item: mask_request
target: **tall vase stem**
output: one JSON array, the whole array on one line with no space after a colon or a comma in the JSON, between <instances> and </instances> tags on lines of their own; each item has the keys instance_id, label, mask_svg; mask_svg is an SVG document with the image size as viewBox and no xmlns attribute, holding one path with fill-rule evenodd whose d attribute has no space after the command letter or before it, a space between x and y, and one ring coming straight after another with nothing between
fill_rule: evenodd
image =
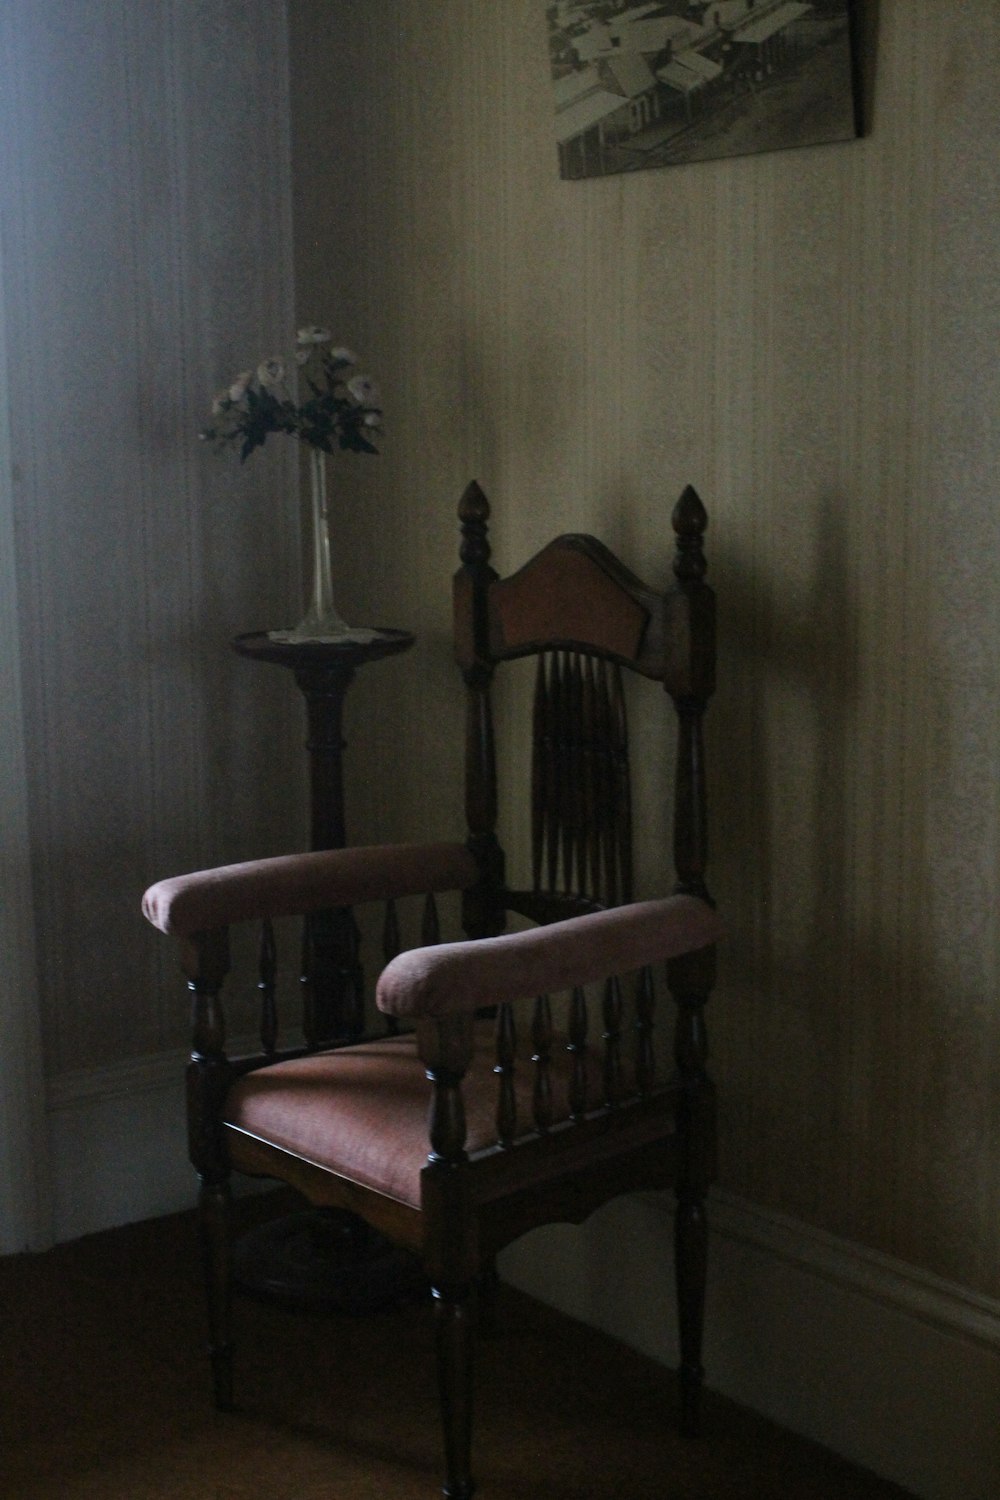
<instances>
[{"instance_id":1,"label":"tall vase stem","mask_svg":"<svg viewBox=\"0 0 1000 1500\"><path fill-rule=\"evenodd\" d=\"M325 454L322 450L309 447L312 578L310 602L306 615L291 634L293 639L333 639L349 633L350 629L337 610L333 596Z\"/></svg>"}]
</instances>

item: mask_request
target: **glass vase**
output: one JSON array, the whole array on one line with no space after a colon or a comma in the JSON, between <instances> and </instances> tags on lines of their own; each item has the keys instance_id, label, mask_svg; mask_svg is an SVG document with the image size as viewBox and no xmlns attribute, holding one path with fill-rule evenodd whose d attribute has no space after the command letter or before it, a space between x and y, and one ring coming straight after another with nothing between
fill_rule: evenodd
<instances>
[{"instance_id":1,"label":"glass vase","mask_svg":"<svg viewBox=\"0 0 1000 1500\"><path fill-rule=\"evenodd\" d=\"M333 596L325 454L321 449L309 448L311 547L312 576L310 601L306 614L287 636L290 641L333 641L350 637L353 633L336 608Z\"/></svg>"}]
</instances>

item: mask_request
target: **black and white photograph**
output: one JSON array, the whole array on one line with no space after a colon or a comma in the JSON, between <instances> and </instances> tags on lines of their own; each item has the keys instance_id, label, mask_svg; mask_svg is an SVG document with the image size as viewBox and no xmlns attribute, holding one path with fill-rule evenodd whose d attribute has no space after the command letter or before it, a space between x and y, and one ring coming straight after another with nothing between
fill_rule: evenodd
<instances>
[{"instance_id":1,"label":"black and white photograph","mask_svg":"<svg viewBox=\"0 0 1000 1500\"><path fill-rule=\"evenodd\" d=\"M851 0L670 0L637 4L632 0L554 0L546 6L560 176L577 179L688 162L848 140L858 135L851 39Z\"/></svg>"}]
</instances>

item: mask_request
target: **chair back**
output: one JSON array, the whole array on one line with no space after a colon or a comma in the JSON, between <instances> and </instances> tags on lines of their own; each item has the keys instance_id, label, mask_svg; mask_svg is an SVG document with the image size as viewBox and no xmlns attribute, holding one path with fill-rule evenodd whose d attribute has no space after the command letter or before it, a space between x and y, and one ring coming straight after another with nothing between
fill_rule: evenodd
<instances>
[{"instance_id":1,"label":"chair back","mask_svg":"<svg viewBox=\"0 0 1000 1500\"><path fill-rule=\"evenodd\" d=\"M632 900L632 799L624 671L661 683L675 704L678 720L674 830L675 890L705 896L706 830L701 720L714 685L715 628L714 593L704 581L706 512L693 488L686 489L672 512L676 544L671 587L660 593L642 582L593 536L560 535L512 575L501 579L490 564L489 504L478 483L471 483L460 500L461 564L454 581L455 649L467 690L466 745L466 810L469 844L482 870L482 881L465 899L465 926L471 937L503 931L507 911L544 922ZM531 888L524 890L507 886L504 855L497 837L498 786L491 692L497 666L528 655L536 658L531 751Z\"/></svg>"}]
</instances>

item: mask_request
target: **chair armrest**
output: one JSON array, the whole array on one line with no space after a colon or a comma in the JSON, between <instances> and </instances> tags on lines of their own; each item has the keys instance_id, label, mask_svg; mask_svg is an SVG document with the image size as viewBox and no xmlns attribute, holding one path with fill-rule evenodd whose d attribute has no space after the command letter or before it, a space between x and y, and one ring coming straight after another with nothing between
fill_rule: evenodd
<instances>
[{"instance_id":1,"label":"chair armrest","mask_svg":"<svg viewBox=\"0 0 1000 1500\"><path fill-rule=\"evenodd\" d=\"M147 890L142 900L144 916L162 932L182 938L242 921L299 914L401 896L470 888L479 878L478 866L463 844L366 846L274 857L201 871L160 881Z\"/></svg>"},{"instance_id":2,"label":"chair armrest","mask_svg":"<svg viewBox=\"0 0 1000 1500\"><path fill-rule=\"evenodd\" d=\"M375 992L378 1009L398 1017L440 1017L572 988L710 946L722 935L722 925L713 908L699 898L683 895L619 907L504 936L413 949L394 958L383 972Z\"/></svg>"}]
</instances>

